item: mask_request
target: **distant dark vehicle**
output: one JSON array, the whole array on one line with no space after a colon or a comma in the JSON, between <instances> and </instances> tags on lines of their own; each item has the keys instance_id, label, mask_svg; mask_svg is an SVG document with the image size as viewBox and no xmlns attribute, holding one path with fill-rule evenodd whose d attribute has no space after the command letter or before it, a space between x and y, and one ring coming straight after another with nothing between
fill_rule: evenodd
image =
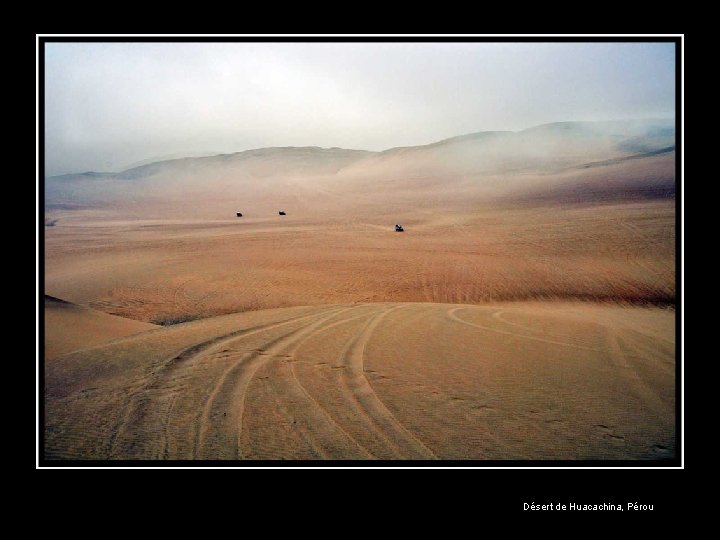
<instances>
[{"instance_id":1,"label":"distant dark vehicle","mask_svg":"<svg viewBox=\"0 0 720 540\"><path fill-rule=\"evenodd\" d=\"M284 216L286 215L286 212L284 211L279 211L279 215Z\"/></svg>"},{"instance_id":2,"label":"distant dark vehicle","mask_svg":"<svg viewBox=\"0 0 720 540\"><path fill-rule=\"evenodd\" d=\"M404 228L400 224L396 224L395 227L395 232L404 232Z\"/></svg>"},{"instance_id":3,"label":"distant dark vehicle","mask_svg":"<svg viewBox=\"0 0 720 540\"><path fill-rule=\"evenodd\" d=\"M243 214L241 212L237 212L236 215L238 217L243 217Z\"/></svg>"}]
</instances>

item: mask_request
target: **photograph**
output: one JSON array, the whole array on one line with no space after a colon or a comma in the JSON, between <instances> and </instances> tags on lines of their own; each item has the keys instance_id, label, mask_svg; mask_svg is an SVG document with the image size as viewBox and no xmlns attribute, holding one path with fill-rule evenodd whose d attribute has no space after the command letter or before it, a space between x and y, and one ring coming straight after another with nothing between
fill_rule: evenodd
<instances>
[{"instance_id":1,"label":"photograph","mask_svg":"<svg viewBox=\"0 0 720 540\"><path fill-rule=\"evenodd\" d=\"M37 35L37 325L37 467L506 468L682 468L681 240L682 228L682 40L679 35L595 36L281 36ZM543 505L526 500L528 514Z\"/></svg>"}]
</instances>

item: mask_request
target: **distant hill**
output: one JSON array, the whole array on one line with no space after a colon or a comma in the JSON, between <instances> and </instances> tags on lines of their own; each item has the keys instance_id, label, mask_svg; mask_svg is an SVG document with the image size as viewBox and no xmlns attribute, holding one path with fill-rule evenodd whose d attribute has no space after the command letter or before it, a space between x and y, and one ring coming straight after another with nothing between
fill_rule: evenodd
<instances>
[{"instance_id":1,"label":"distant hill","mask_svg":"<svg viewBox=\"0 0 720 540\"><path fill-rule=\"evenodd\" d=\"M203 152L181 153L168 154L166 155L153 157L134 162L126 165L120 170L126 170L161 161L167 161L175 159L203 157L212 156L221 154L221 152L213 151L201 151Z\"/></svg>"},{"instance_id":2,"label":"distant hill","mask_svg":"<svg viewBox=\"0 0 720 540\"><path fill-rule=\"evenodd\" d=\"M458 197L483 200L501 195L506 197L522 190L538 194L547 186L556 186L571 178L581 186L586 178L597 179L603 175L581 172L604 167L612 177L601 181L612 190L622 189L626 167L636 184L645 178L655 187L646 193L655 193L656 187L667 194L674 188L674 155L675 133L673 120L646 120L641 121L585 122L563 122L546 124L518 132L494 131L467 134L420 146L400 147L378 152L337 148L299 147L262 148L229 154L173 159L145 164L115 173L86 172L46 178L45 200L47 209L88 207L132 210L144 215L206 216L227 215L226 207L250 208L263 213L283 207L334 209L338 211L363 199L369 204L381 203L386 195L408 201L415 197ZM582 170L577 175L567 171ZM636 160L631 166L625 160Z\"/></svg>"}]
</instances>

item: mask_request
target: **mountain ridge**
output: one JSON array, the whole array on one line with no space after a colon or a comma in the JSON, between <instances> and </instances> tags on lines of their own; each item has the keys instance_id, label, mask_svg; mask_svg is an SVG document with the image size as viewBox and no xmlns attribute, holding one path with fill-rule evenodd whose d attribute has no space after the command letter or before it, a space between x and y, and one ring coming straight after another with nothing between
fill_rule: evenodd
<instances>
[{"instance_id":1,"label":"mountain ridge","mask_svg":"<svg viewBox=\"0 0 720 540\"><path fill-rule=\"evenodd\" d=\"M354 154L358 157L383 156L443 147L449 145L491 139L498 136L519 136L546 131L562 132L592 127L626 127L659 124L664 124L665 129L672 124L674 133L674 119L664 118L642 120L582 121L553 122L542 124L518 131L494 130L480 131L459 135L420 145L398 146L379 151L336 147L304 146L275 146L255 148L231 153L222 153L211 155L181 157L144 163L115 172L101 172L91 171L45 176L49 179L68 179L73 177L96 178L116 177L121 178L137 178L137 172L148 171L173 164L190 161L197 162L220 159L225 160L239 160L245 157L251 157L281 152L311 151L315 152Z\"/></svg>"}]
</instances>

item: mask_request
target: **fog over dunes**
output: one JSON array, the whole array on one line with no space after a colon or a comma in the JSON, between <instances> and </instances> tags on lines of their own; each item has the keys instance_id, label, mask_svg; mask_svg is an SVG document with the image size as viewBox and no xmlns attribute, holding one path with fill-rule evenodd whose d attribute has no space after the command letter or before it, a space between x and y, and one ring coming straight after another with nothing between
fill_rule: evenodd
<instances>
[{"instance_id":1,"label":"fog over dunes","mask_svg":"<svg viewBox=\"0 0 720 540\"><path fill-rule=\"evenodd\" d=\"M570 191L577 200L622 196L624 188L646 197L666 197L674 191L674 122L670 120L615 122L565 122L544 125L518 132L486 132L460 136L423 146L395 148L380 152L314 147L267 148L206 157L178 159L152 163L115 173L93 173L71 174L48 178L46 184L46 207L51 210L68 204L133 212L151 211L154 217L190 216L221 219L233 209L227 205L241 205L249 211L268 212L271 206L299 204L309 212L346 211L360 201L352 194L362 193L366 205L376 200L406 202L410 198L439 192L441 198L463 197L485 202L498 198L521 198L552 186L544 198L551 201L554 192L564 200ZM638 189L637 183L648 182L649 189ZM193 203L191 209L185 204L190 196Z\"/></svg>"},{"instance_id":2,"label":"fog over dunes","mask_svg":"<svg viewBox=\"0 0 720 540\"><path fill-rule=\"evenodd\" d=\"M91 170L101 172L117 171L156 156L195 156L211 151L230 153L256 148L322 146L381 151L394 147L423 145L463 134L485 131L519 131L533 126L562 121L673 117L674 113L674 45L669 43L455 43L51 43L46 45L45 102L45 163L47 176Z\"/></svg>"},{"instance_id":3,"label":"fog over dunes","mask_svg":"<svg viewBox=\"0 0 720 540\"><path fill-rule=\"evenodd\" d=\"M78 43L47 45L44 204L44 457L49 460L421 460L420 464L436 460L637 460L664 467L677 457L675 354L677 170L673 43Z\"/></svg>"}]
</instances>

